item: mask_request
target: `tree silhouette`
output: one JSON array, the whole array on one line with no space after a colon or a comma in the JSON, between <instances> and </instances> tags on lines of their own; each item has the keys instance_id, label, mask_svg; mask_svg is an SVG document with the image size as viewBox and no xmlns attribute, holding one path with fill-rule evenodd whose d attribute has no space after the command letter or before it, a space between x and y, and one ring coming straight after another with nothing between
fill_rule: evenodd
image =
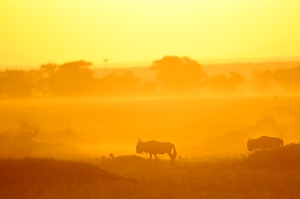
<instances>
[{"instance_id":1,"label":"tree silhouette","mask_svg":"<svg viewBox=\"0 0 300 199\"><path fill-rule=\"evenodd\" d=\"M300 83L299 78L300 80L300 66L296 67L294 67L287 69L278 69L274 71L273 75L274 81L280 84L284 91L289 92L298 92L300 89Z\"/></svg>"},{"instance_id":2,"label":"tree silhouette","mask_svg":"<svg viewBox=\"0 0 300 199\"><path fill-rule=\"evenodd\" d=\"M244 82L244 78L239 74L235 72L231 72L229 77L228 77L225 75L221 75L215 76L209 79L208 82L208 86L213 92L218 93L236 93L238 90L238 86L242 85Z\"/></svg>"},{"instance_id":3,"label":"tree silhouette","mask_svg":"<svg viewBox=\"0 0 300 199\"><path fill-rule=\"evenodd\" d=\"M0 96L5 97L19 98L20 97L28 97L31 95L31 91L33 87L32 83L28 77L27 72L20 70L6 70L6 71L0 73Z\"/></svg>"},{"instance_id":4,"label":"tree silhouette","mask_svg":"<svg viewBox=\"0 0 300 199\"><path fill-rule=\"evenodd\" d=\"M51 87L53 83L55 74L57 70L58 66L56 64L48 63L50 64L45 64L40 66L40 72L42 77L39 81L37 86L36 84L37 89L41 94L43 96L52 96L50 95L54 92Z\"/></svg>"},{"instance_id":5,"label":"tree silhouette","mask_svg":"<svg viewBox=\"0 0 300 199\"><path fill-rule=\"evenodd\" d=\"M157 72L156 81L157 79L158 88L161 92L172 93L186 93L194 91L198 91L202 87L203 87L207 79L207 74L203 70L201 65L195 61L187 57L180 58L176 56L166 56L159 60L155 60L150 68L151 69Z\"/></svg>"},{"instance_id":6,"label":"tree silhouette","mask_svg":"<svg viewBox=\"0 0 300 199\"><path fill-rule=\"evenodd\" d=\"M266 92L270 86L272 82L273 76L273 74L271 70L267 70L263 71L258 71L254 73L254 83L257 91L262 92Z\"/></svg>"},{"instance_id":7,"label":"tree silhouette","mask_svg":"<svg viewBox=\"0 0 300 199\"><path fill-rule=\"evenodd\" d=\"M54 75L56 71L58 66L56 64L50 63L49 64L45 64L40 66L40 70L45 77L49 77Z\"/></svg>"},{"instance_id":8,"label":"tree silhouette","mask_svg":"<svg viewBox=\"0 0 300 199\"><path fill-rule=\"evenodd\" d=\"M93 78L92 76L93 72L88 67L93 64L92 63L83 61L81 60L82 61L69 62L62 65L59 65L57 71L53 74L53 78L51 75L50 86L51 90L57 95L64 96L68 95L72 95L74 96L83 94L87 93L90 89L91 83L93 82ZM46 68L48 73L51 74L51 71L53 71L54 66L47 66Z\"/></svg>"},{"instance_id":9,"label":"tree silhouette","mask_svg":"<svg viewBox=\"0 0 300 199\"><path fill-rule=\"evenodd\" d=\"M126 95L135 94L139 92L141 83L139 78L138 78L130 71L126 71L120 74L118 73L112 73L103 77L100 79L96 80L96 90L98 95Z\"/></svg>"}]
</instances>

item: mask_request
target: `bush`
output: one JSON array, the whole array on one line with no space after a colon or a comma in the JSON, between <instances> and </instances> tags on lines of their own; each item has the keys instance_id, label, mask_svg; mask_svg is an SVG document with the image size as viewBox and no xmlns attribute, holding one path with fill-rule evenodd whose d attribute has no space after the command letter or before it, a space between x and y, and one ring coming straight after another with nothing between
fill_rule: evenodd
<instances>
[{"instance_id":1,"label":"bush","mask_svg":"<svg viewBox=\"0 0 300 199\"><path fill-rule=\"evenodd\" d=\"M259 168L300 168L300 144L288 144L288 145L271 150L263 150L257 151L249 155L246 161L248 162L246 162L250 167Z\"/></svg>"}]
</instances>

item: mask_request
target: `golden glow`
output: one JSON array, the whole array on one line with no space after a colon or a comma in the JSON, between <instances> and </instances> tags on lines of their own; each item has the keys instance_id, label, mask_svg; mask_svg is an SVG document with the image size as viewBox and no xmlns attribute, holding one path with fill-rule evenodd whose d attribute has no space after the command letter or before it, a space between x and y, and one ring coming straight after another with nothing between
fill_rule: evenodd
<instances>
[{"instance_id":1,"label":"golden glow","mask_svg":"<svg viewBox=\"0 0 300 199\"><path fill-rule=\"evenodd\" d=\"M247 0L243 1L231 0L170 0L156 1L148 0L144 1L136 0L76 0L72 1L66 0L59 1L19 0L2 0L0 6L1 38L0 36L1 67L27 65L38 65L50 62L60 63L73 60L83 59L97 63L102 63L102 58L109 58L111 63L116 62L152 61L166 55L188 56L196 60L265 57L284 57L299 56L300 36L299 21L300 15L298 11L300 2L291 0L286 1L276 0Z\"/></svg>"},{"instance_id":2,"label":"golden glow","mask_svg":"<svg viewBox=\"0 0 300 199\"><path fill-rule=\"evenodd\" d=\"M300 137L297 133L300 128L298 115L293 116L294 110L300 107L299 97L281 97L277 99L273 97L224 97L162 98L139 98L132 99L120 98L67 98L27 100L13 100L1 101L0 112L2 116L0 132L0 157L38 156L43 157L74 157L90 155L95 157L112 153L118 156L123 155L136 155L135 148L138 139L145 141L150 140L169 141L175 144L179 156L186 157L203 157L247 154L246 144L249 137L256 138L263 135L280 137L286 144L299 143ZM13 137L19 133L27 133L33 131L30 121L37 121L41 131L29 143L29 138L17 139ZM6 135L11 137L12 142L7 142ZM161 158L169 159L167 155L161 155ZM29 148L32 143L38 144ZM293 108L288 108L292 102ZM142 157L147 157L146 153Z\"/></svg>"},{"instance_id":3,"label":"golden glow","mask_svg":"<svg viewBox=\"0 0 300 199\"><path fill-rule=\"evenodd\" d=\"M300 176L300 83L300 23L300 0L225 0L0 0L0 198L146 198L258 198L300 198L299 186ZM273 59L282 59L276 62L203 64L204 59L226 61L234 58L252 60L257 57L269 61ZM111 68L117 63L133 64L125 62L149 62L142 68ZM284 58L298 56L299 60L287 62ZM102 64L103 68L92 69L92 63ZM165 143L150 142L142 144L139 139L143 142L153 140ZM159 157L156 162L151 160L152 155Z\"/></svg>"}]
</instances>

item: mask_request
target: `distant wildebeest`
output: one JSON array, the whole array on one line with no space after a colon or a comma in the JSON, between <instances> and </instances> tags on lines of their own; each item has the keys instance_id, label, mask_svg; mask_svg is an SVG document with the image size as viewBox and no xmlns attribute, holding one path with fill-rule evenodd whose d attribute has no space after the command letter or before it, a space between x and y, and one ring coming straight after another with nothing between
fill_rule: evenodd
<instances>
[{"instance_id":1,"label":"distant wildebeest","mask_svg":"<svg viewBox=\"0 0 300 199\"><path fill-rule=\"evenodd\" d=\"M176 159L177 153L174 144L173 144L169 142L160 142L152 140L151 141L143 142L140 139L136 147L136 152L139 153L145 152L150 154L150 162L152 158L152 155L154 155L156 160L157 160L157 154L163 154L167 153L171 159L171 163L172 162ZM173 154L172 152L173 149Z\"/></svg>"},{"instance_id":2,"label":"distant wildebeest","mask_svg":"<svg viewBox=\"0 0 300 199\"><path fill-rule=\"evenodd\" d=\"M26 123L25 127L29 127L27 128L20 128L20 129L16 135L11 136L5 135L1 136L0 143L0 157L25 158L24 157L30 156L30 155L36 144L33 139L39 134L40 129L38 124L32 124L32 126Z\"/></svg>"},{"instance_id":3,"label":"distant wildebeest","mask_svg":"<svg viewBox=\"0 0 300 199\"><path fill-rule=\"evenodd\" d=\"M249 151L251 151L261 149L261 150L268 149L272 149L277 148L283 146L283 140L279 138L275 137L261 136L261 137L254 139L252 139L250 138L247 143L247 147Z\"/></svg>"},{"instance_id":4,"label":"distant wildebeest","mask_svg":"<svg viewBox=\"0 0 300 199\"><path fill-rule=\"evenodd\" d=\"M26 131L20 132L17 136L16 134L13 138L19 139L22 140L30 140L37 136L39 134L40 128L38 124L34 124L33 122L32 126L32 128L33 126L32 131Z\"/></svg>"}]
</instances>

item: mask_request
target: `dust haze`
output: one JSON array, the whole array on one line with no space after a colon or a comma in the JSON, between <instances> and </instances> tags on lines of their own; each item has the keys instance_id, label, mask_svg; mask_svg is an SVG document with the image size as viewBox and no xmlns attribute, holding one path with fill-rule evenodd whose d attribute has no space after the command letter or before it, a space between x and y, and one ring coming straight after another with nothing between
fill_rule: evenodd
<instances>
[{"instance_id":1,"label":"dust haze","mask_svg":"<svg viewBox=\"0 0 300 199\"><path fill-rule=\"evenodd\" d=\"M202 65L189 57L166 56L153 62L150 66L135 68L109 68L106 62L105 67L98 68L90 62L82 60L58 64L54 63L42 64L39 69L23 70L6 69L0 72L0 198L7 198L299 198L299 193L300 143L300 100L299 92L300 62L235 63Z\"/></svg>"},{"instance_id":2,"label":"dust haze","mask_svg":"<svg viewBox=\"0 0 300 199\"><path fill-rule=\"evenodd\" d=\"M187 57L167 56L153 62L151 66L138 70L133 68L121 69L91 69L92 63L83 60L58 64L51 63L41 65L40 69L27 71L19 70L5 70L0 72L0 102L1 125L0 129L1 157L45 157L68 158L93 157L108 157L110 153L115 156L135 154L135 146L138 140L150 140L169 141L175 144L180 158L190 159L208 157L241 156L248 154L246 144L248 139L264 135L279 137L286 143L296 143L300 140L298 133L300 129L298 112L300 104L298 93L300 89L298 81L300 66L298 62L251 63L207 65L203 66L199 63ZM36 134L32 134L35 130L35 125L39 125L39 130ZM146 153L141 156L146 158ZM159 157L164 159L165 155Z\"/></svg>"}]
</instances>

